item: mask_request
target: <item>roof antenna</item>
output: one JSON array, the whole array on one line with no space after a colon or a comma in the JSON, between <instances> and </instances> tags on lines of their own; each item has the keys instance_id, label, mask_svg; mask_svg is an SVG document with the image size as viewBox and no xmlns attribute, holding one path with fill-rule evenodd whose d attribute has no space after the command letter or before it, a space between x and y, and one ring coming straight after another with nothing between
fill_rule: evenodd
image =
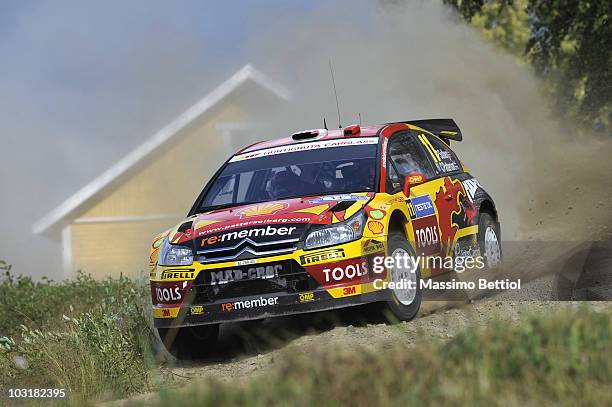
<instances>
[{"instance_id":1,"label":"roof antenna","mask_svg":"<svg viewBox=\"0 0 612 407\"><path fill-rule=\"evenodd\" d=\"M326 122L326 118L324 116L323 120L324 128L325 130L329 130L328 129Z\"/></svg>"},{"instance_id":2,"label":"roof antenna","mask_svg":"<svg viewBox=\"0 0 612 407\"><path fill-rule=\"evenodd\" d=\"M361 128L362 122L361 114L360 112L358 113L359 119L359 124Z\"/></svg>"},{"instance_id":3,"label":"roof antenna","mask_svg":"<svg viewBox=\"0 0 612 407\"><path fill-rule=\"evenodd\" d=\"M335 97L337 109L338 119L338 124L340 129L342 128L341 124L340 113L338 98L334 77L333 69L331 60L330 58L329 63L330 71L332 80Z\"/></svg>"}]
</instances>

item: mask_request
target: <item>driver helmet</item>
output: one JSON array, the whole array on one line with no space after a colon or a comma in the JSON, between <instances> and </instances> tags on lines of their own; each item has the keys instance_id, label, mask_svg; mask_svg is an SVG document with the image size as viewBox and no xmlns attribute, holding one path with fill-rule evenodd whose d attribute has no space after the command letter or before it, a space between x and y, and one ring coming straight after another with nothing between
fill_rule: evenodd
<instances>
[{"instance_id":1,"label":"driver helmet","mask_svg":"<svg viewBox=\"0 0 612 407\"><path fill-rule=\"evenodd\" d=\"M346 180L347 186L356 188L371 187L374 181L376 169L372 162L366 161L368 162L355 161L352 165L342 168L342 177Z\"/></svg>"},{"instance_id":2,"label":"driver helmet","mask_svg":"<svg viewBox=\"0 0 612 407\"><path fill-rule=\"evenodd\" d=\"M299 194L301 192L298 189L300 185L300 181L298 176L291 171L284 170L274 174L270 181L270 188L269 193L271 198L276 199L280 199L280 198Z\"/></svg>"}]
</instances>

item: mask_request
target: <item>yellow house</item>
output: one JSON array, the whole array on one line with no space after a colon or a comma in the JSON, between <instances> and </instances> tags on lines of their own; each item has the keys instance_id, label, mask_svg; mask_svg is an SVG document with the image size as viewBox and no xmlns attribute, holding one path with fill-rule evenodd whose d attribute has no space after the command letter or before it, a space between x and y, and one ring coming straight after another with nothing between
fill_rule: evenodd
<instances>
[{"instance_id":1,"label":"yellow house","mask_svg":"<svg viewBox=\"0 0 612 407\"><path fill-rule=\"evenodd\" d=\"M67 278L77 269L98 277L120 274L137 276L145 269L148 258L148 248L153 236L183 219L202 187L223 161L240 147L257 141L252 131L262 125L256 121L258 107L286 103L290 98L289 91L251 66L247 65L136 148L33 225L33 233L61 240L64 273Z\"/></svg>"}]
</instances>

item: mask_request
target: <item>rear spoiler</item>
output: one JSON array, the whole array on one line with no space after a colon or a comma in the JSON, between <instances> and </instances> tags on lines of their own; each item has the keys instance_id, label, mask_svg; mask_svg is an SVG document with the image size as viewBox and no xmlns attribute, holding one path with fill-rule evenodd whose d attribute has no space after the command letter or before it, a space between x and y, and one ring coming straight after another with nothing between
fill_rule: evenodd
<instances>
[{"instance_id":1,"label":"rear spoiler","mask_svg":"<svg viewBox=\"0 0 612 407\"><path fill-rule=\"evenodd\" d=\"M405 121L401 122L419 127L432 133L441 138L448 144L450 140L457 141L462 141L462 135L461 131L453 119L427 119L421 120Z\"/></svg>"}]
</instances>

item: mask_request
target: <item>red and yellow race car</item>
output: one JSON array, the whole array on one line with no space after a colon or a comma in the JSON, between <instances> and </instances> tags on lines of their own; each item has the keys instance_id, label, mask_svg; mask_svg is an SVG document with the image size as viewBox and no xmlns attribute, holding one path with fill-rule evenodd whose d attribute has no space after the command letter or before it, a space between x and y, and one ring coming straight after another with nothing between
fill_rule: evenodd
<instances>
[{"instance_id":1,"label":"red and yellow race car","mask_svg":"<svg viewBox=\"0 0 612 407\"><path fill-rule=\"evenodd\" d=\"M243 149L230 158L207 183L184 221L154 238L150 255L150 281L155 325L169 351L178 357L198 357L214 348L220 323L325 310L379 301L397 320L410 320L416 315L422 300L421 281L454 268L452 260L471 255L481 255L483 265L495 265L501 261L500 225L494 201L449 147L451 141L460 141L463 135L452 119L435 119L401 122L372 126L352 125L339 130L318 129L300 132L279 140L260 142ZM413 262L408 266L393 259L421 257L434 258L433 262Z\"/></svg>"}]
</instances>

